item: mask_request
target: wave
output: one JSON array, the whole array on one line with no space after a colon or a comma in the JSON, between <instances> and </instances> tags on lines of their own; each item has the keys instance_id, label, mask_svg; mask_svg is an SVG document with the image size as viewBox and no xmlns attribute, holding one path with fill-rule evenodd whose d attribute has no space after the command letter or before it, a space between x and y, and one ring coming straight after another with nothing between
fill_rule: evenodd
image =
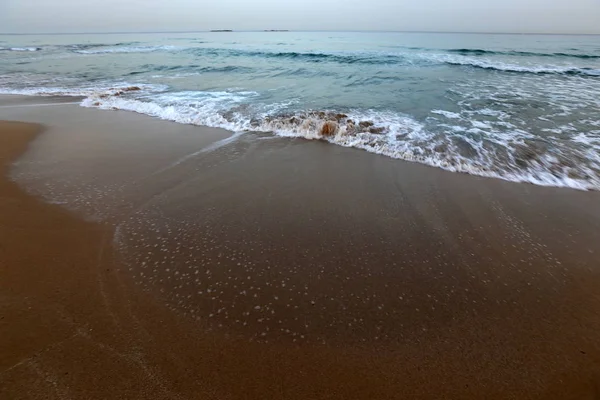
<instances>
[{"instance_id":1,"label":"wave","mask_svg":"<svg viewBox=\"0 0 600 400\"><path fill-rule=\"evenodd\" d=\"M51 45L47 44L39 46L15 47L0 47L0 51L31 52L35 52L44 50L65 49L74 53L87 54L97 54L115 52L145 52L155 50L175 48L174 46L138 46L141 42L134 41L130 42L108 43L88 43L61 45Z\"/></svg>"},{"instance_id":2,"label":"wave","mask_svg":"<svg viewBox=\"0 0 600 400\"><path fill-rule=\"evenodd\" d=\"M176 46L162 45L164 46L121 46L117 44L110 47L100 46L94 46L82 48L75 48L72 50L74 53L85 54L100 54L123 53L144 53L162 51L171 51L179 48Z\"/></svg>"},{"instance_id":3,"label":"wave","mask_svg":"<svg viewBox=\"0 0 600 400\"><path fill-rule=\"evenodd\" d=\"M460 49L454 49L444 50L450 53L455 53L463 55L473 55L477 56L490 55L517 56L540 57L569 57L583 59L600 59L600 55L568 53L559 52L551 53L542 53L522 51L498 51L479 49L474 49L462 48Z\"/></svg>"},{"instance_id":4,"label":"wave","mask_svg":"<svg viewBox=\"0 0 600 400\"><path fill-rule=\"evenodd\" d=\"M99 84L87 86L70 88L66 87L47 87L11 88L4 88L0 87L0 94L9 94L31 96L59 96L88 98L107 98L113 96L120 96L125 93L141 92L148 93L156 93L166 90L167 87L163 85L137 84L133 84L124 82L114 83Z\"/></svg>"},{"instance_id":5,"label":"wave","mask_svg":"<svg viewBox=\"0 0 600 400\"><path fill-rule=\"evenodd\" d=\"M195 74L208 73L230 73L234 72L239 73L250 73L255 71L254 69L249 67L235 66L211 67L204 67L197 65L183 65L179 66L177 65L173 66L159 65L146 64L141 66L142 70L134 71L127 74L129 76L138 75L146 73L165 72L173 73L174 72L186 72Z\"/></svg>"},{"instance_id":6,"label":"wave","mask_svg":"<svg viewBox=\"0 0 600 400\"><path fill-rule=\"evenodd\" d=\"M117 96L93 96L84 100L81 105L107 110L126 110L180 123L224 128L235 132L246 131L270 132L282 137L299 137L311 140L323 140L333 144L360 149L398 159L420 163L451 171L547 186L567 187L584 190L600 190L600 144L580 146L573 140L567 144L548 143L515 133L507 139L506 134L488 138L490 131L476 139L472 133L459 129L436 133L428 131L423 124L411 117L397 113L371 110L282 112L288 104L277 104L261 105L257 100L258 92L179 92L137 97ZM435 113L451 118L459 118L458 114L435 109Z\"/></svg>"},{"instance_id":7,"label":"wave","mask_svg":"<svg viewBox=\"0 0 600 400\"><path fill-rule=\"evenodd\" d=\"M71 44L62 46L58 46L68 50L77 52L78 51L85 50L102 47L110 47L129 46L133 46L141 43L137 41L133 41L131 42L107 43L91 43Z\"/></svg>"},{"instance_id":8,"label":"wave","mask_svg":"<svg viewBox=\"0 0 600 400\"><path fill-rule=\"evenodd\" d=\"M394 65L404 65L408 66L445 64L452 66L470 66L484 69L518 73L575 75L588 76L600 76L600 69L565 66L534 66L514 64L464 57L458 57L449 55L420 53L416 54L400 53L349 53L293 52L276 52L205 48L195 48L186 50L198 56L255 57L296 60L313 63L320 63L329 62L347 64Z\"/></svg>"},{"instance_id":9,"label":"wave","mask_svg":"<svg viewBox=\"0 0 600 400\"><path fill-rule=\"evenodd\" d=\"M198 56L217 56L240 57L255 57L279 59L297 60L314 63L331 62L350 64L384 64L397 63L407 58L402 54L363 53L336 53L314 52L281 52L269 51L247 50L212 48L189 48L185 51Z\"/></svg>"},{"instance_id":10,"label":"wave","mask_svg":"<svg viewBox=\"0 0 600 400\"><path fill-rule=\"evenodd\" d=\"M156 46L131 46L137 42L129 42L109 46L103 45L76 45L84 47L74 47L70 51L81 54L144 53L165 51L170 52L177 51L204 58L213 57L250 57L296 61L308 63L325 63L408 66L433 66L438 64L453 66L470 66L476 68L505 72L518 73L574 75L585 76L600 76L600 69L559 65L542 66L527 64L508 63L491 59L485 59L477 56L492 55L541 55L537 53L523 52L503 52L479 49L451 49L443 53L420 52L416 53L355 52L351 53L308 52L247 50L237 49L193 47L182 47L166 45ZM233 67L224 67L223 72L241 72ZM576 55L582 58L595 58L600 56L586 55ZM205 67L210 69L201 72L219 72L213 67ZM551 53L556 57L567 53ZM177 69L186 67L166 67ZM136 71L133 75L143 72Z\"/></svg>"},{"instance_id":11,"label":"wave","mask_svg":"<svg viewBox=\"0 0 600 400\"><path fill-rule=\"evenodd\" d=\"M571 75L595 77L600 77L600 69L588 68L582 68L567 66L529 66L496 62L483 61L471 59L459 59L453 58L442 61L446 64L452 66L465 66L482 69L502 72L521 73L544 75L554 74L557 75Z\"/></svg>"},{"instance_id":12,"label":"wave","mask_svg":"<svg viewBox=\"0 0 600 400\"><path fill-rule=\"evenodd\" d=\"M81 103L83 107L93 107L108 110L116 109L135 112L148 115L162 119L180 123L223 128L235 131L245 130L251 127L250 120L235 112L235 106L240 105L243 101L256 96L257 92L181 92L177 93L168 93L155 95L150 99L146 97L138 98L129 98L117 96L90 96Z\"/></svg>"},{"instance_id":13,"label":"wave","mask_svg":"<svg viewBox=\"0 0 600 400\"><path fill-rule=\"evenodd\" d=\"M40 51L43 49L40 47L11 47L9 48L0 48L0 51L5 51L24 52L35 52Z\"/></svg>"}]
</instances>

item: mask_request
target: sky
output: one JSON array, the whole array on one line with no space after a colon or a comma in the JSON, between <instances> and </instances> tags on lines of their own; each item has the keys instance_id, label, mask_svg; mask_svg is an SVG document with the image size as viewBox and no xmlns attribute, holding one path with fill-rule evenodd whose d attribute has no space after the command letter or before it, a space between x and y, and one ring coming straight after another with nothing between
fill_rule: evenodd
<instances>
[{"instance_id":1,"label":"sky","mask_svg":"<svg viewBox=\"0 0 600 400\"><path fill-rule=\"evenodd\" d=\"M0 32L7 33L137 32L142 31L186 31L220 29L247 30L280 29L299 30L360 30L483 32L541 33L600 33L600 0L0 0Z\"/></svg>"}]
</instances>

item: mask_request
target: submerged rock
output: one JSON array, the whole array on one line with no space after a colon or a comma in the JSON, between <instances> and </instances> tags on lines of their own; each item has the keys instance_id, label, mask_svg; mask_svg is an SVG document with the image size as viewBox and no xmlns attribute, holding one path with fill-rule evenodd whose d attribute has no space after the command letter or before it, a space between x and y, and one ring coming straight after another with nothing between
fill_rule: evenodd
<instances>
[{"instance_id":1,"label":"submerged rock","mask_svg":"<svg viewBox=\"0 0 600 400\"><path fill-rule=\"evenodd\" d=\"M385 132L385 128L383 127L371 127L370 129L369 127L369 132L375 134L381 134Z\"/></svg>"},{"instance_id":2,"label":"submerged rock","mask_svg":"<svg viewBox=\"0 0 600 400\"><path fill-rule=\"evenodd\" d=\"M332 136L336 133L338 129L338 125L337 122L333 121L326 121L321 128L320 132L322 136Z\"/></svg>"},{"instance_id":3,"label":"submerged rock","mask_svg":"<svg viewBox=\"0 0 600 400\"><path fill-rule=\"evenodd\" d=\"M356 127L356 126L353 120L348 120L346 124L346 129L347 133L351 134L355 133Z\"/></svg>"}]
</instances>

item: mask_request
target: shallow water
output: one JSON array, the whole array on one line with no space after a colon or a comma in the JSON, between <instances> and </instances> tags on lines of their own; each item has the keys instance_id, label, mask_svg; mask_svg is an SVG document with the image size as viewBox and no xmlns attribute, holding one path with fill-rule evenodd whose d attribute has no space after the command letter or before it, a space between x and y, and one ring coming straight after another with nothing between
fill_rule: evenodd
<instances>
[{"instance_id":1,"label":"shallow water","mask_svg":"<svg viewBox=\"0 0 600 400\"><path fill-rule=\"evenodd\" d=\"M600 190L600 46L596 36L569 36L309 32L261 32L205 33L181 34L65 35L47 36L0 36L0 93L86 96L82 106L134 111L177 122L227 128L234 131L257 131L316 139L450 170L536 184Z\"/></svg>"}]
</instances>

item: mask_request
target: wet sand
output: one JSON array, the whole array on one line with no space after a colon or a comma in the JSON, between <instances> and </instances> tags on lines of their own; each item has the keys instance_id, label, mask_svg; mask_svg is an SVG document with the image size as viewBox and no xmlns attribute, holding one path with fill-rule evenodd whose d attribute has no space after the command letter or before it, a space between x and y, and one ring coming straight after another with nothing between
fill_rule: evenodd
<instances>
[{"instance_id":1,"label":"wet sand","mask_svg":"<svg viewBox=\"0 0 600 400\"><path fill-rule=\"evenodd\" d=\"M307 398L592 399L600 397L600 280L597 244L600 240L600 198L597 193L539 187L460 175L321 143L249 133L232 140L229 133L167 123L129 113L96 111L59 104L43 107L0 109L0 117L45 123L46 128L10 171L2 169L20 184L2 180L0 314L0 398ZM22 152L38 127L4 122L0 128L2 160L12 159ZM0 97L0 104L21 105L20 97Z\"/></svg>"}]
</instances>

